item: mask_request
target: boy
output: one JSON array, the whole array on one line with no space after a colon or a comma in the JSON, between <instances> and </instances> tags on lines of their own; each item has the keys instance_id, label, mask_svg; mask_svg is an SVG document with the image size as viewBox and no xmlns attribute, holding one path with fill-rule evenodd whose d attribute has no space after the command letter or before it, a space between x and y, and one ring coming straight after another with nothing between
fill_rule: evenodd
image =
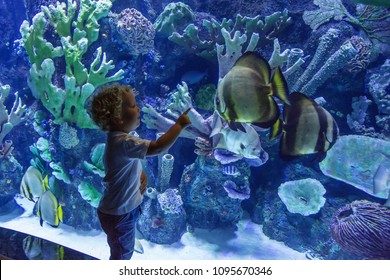
<instances>
[{"instance_id":1,"label":"boy","mask_svg":"<svg viewBox=\"0 0 390 280\"><path fill-rule=\"evenodd\" d=\"M102 90L95 95L91 104L91 114L94 121L101 129L108 132L103 161L106 174L103 180L105 190L97 211L102 228L107 235L107 239L110 249L110 259L131 259L134 250L135 238L135 225L141 211L140 206L147 182L146 177L143 172L140 160L147 156L157 155L165 151L174 144L181 131L191 123L187 115L190 108L185 111L168 131L156 141L151 141L138 138L128 134L140 125L140 110L136 103L134 95L131 88L127 86L115 85Z\"/></svg>"}]
</instances>

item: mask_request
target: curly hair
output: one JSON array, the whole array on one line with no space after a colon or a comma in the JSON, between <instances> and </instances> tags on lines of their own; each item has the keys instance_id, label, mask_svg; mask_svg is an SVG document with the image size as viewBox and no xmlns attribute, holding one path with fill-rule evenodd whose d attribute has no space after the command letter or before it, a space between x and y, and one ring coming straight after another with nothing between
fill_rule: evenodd
<instances>
[{"instance_id":1,"label":"curly hair","mask_svg":"<svg viewBox=\"0 0 390 280\"><path fill-rule=\"evenodd\" d=\"M120 119L122 115L122 104L123 98L126 92L133 92L130 86L117 85L113 85L102 89L92 98L91 105L90 113L94 122L104 131L109 131L112 123L112 120L116 118Z\"/></svg>"}]
</instances>

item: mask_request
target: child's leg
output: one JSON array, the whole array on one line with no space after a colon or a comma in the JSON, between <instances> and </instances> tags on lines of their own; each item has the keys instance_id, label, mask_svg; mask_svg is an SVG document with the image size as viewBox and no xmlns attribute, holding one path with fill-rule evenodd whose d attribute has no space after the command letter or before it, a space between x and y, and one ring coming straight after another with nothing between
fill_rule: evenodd
<instances>
[{"instance_id":1,"label":"child's leg","mask_svg":"<svg viewBox=\"0 0 390 280\"><path fill-rule=\"evenodd\" d=\"M139 216L139 207L138 207L127 214L118 216L114 215L109 215L102 213L98 211L99 219L101 223L103 229L107 235L107 241L110 247L110 259L115 260L127 260L131 259L134 251L135 237L135 226Z\"/></svg>"}]
</instances>

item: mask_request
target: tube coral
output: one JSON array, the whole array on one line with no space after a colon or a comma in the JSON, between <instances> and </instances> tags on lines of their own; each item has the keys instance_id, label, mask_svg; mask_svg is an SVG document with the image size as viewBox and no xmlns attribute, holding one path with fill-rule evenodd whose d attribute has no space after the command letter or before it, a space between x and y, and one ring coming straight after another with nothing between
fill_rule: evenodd
<instances>
[{"instance_id":1,"label":"tube coral","mask_svg":"<svg viewBox=\"0 0 390 280\"><path fill-rule=\"evenodd\" d=\"M355 201L340 208L332 219L330 226L333 239L343 248L355 254L368 259L390 259L390 209L379 204L363 200L361 201Z\"/></svg>"}]
</instances>

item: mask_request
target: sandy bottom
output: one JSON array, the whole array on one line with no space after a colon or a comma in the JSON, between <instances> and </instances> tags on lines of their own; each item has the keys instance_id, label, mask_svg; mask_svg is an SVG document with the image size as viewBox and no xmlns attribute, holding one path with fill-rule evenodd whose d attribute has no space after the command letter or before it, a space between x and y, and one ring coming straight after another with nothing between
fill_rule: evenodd
<instances>
[{"instance_id":1,"label":"sandy bottom","mask_svg":"<svg viewBox=\"0 0 390 280\"><path fill-rule=\"evenodd\" d=\"M141 234L137 234L137 237L140 241L144 250L143 254L135 253L132 259L137 260L240 260L248 259L259 260L299 260L306 259L305 254L296 251L288 247L281 242L270 239L262 233L262 226L251 222L249 218L245 218L237 224L237 231L221 229L211 231L201 229L197 229L192 233L185 233L182 237L180 241L170 245L161 245L150 242L144 239ZM99 259L109 259L109 248L106 242L106 235L101 231L81 231L69 226L62 224L56 229L44 223L42 227L39 224L39 218L33 215L33 203L21 197L14 198L21 208L5 215L0 216L0 227L10 229L21 232L48 240L81 252Z\"/></svg>"}]
</instances>

